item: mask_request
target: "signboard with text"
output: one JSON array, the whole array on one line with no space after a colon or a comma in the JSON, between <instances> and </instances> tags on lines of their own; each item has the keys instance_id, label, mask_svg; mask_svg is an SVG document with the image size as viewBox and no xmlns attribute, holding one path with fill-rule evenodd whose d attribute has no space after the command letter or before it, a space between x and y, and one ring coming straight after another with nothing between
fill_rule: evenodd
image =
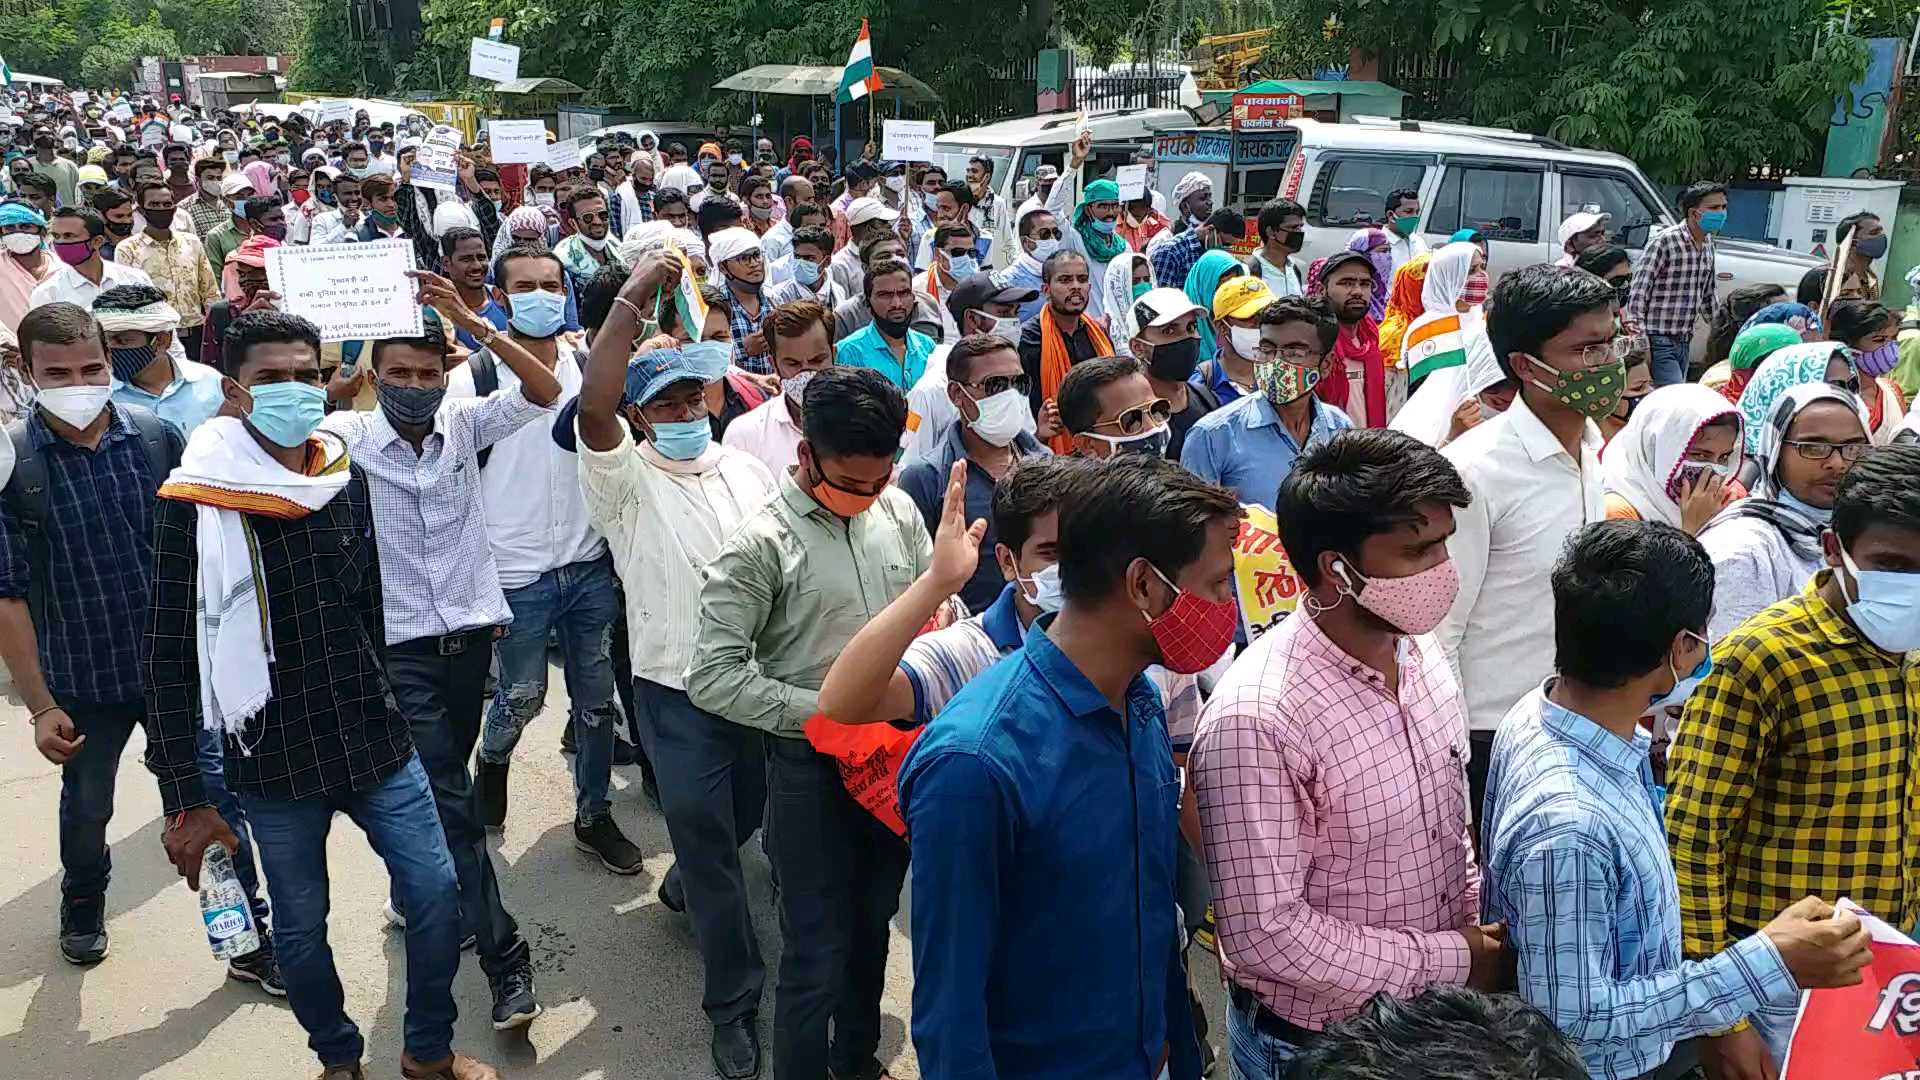
<instances>
[{"instance_id":1,"label":"signboard with text","mask_svg":"<svg viewBox=\"0 0 1920 1080\"><path fill-rule=\"evenodd\" d=\"M1857 915L1869 933L1872 962L1861 973L1863 981L1852 986L1804 991L1786 1058L1780 1063L1779 1080L1913 1080L1920 1073L1920 947L1905 934L1843 898L1833 906Z\"/></svg>"},{"instance_id":2,"label":"signboard with text","mask_svg":"<svg viewBox=\"0 0 1920 1080\"><path fill-rule=\"evenodd\" d=\"M1223 130L1211 131L1185 131L1160 133L1155 140L1155 160L1157 164L1226 164L1231 161L1233 146L1231 133Z\"/></svg>"},{"instance_id":3,"label":"signboard with text","mask_svg":"<svg viewBox=\"0 0 1920 1080\"><path fill-rule=\"evenodd\" d=\"M1281 127L1290 119L1304 114L1304 97L1295 93L1250 93L1236 92L1232 97L1232 128L1237 131L1272 131Z\"/></svg>"}]
</instances>

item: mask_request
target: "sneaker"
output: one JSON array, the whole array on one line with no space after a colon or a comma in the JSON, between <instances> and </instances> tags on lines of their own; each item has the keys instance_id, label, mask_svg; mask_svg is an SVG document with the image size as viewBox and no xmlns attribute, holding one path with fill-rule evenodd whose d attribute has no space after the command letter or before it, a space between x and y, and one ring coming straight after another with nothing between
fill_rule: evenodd
<instances>
[{"instance_id":1,"label":"sneaker","mask_svg":"<svg viewBox=\"0 0 1920 1080\"><path fill-rule=\"evenodd\" d=\"M642 867L642 854L639 848L627 839L609 814L583 826L576 822L573 831L575 845L578 850L597 857L603 866L613 873L625 876L638 873Z\"/></svg>"},{"instance_id":2,"label":"sneaker","mask_svg":"<svg viewBox=\"0 0 1920 1080\"><path fill-rule=\"evenodd\" d=\"M109 937L104 927L104 901L97 898L83 901L63 902L60 913L60 932L59 947L64 958L71 964L84 966L99 963L109 954Z\"/></svg>"},{"instance_id":3,"label":"sneaker","mask_svg":"<svg viewBox=\"0 0 1920 1080\"><path fill-rule=\"evenodd\" d=\"M257 984L268 994L274 997L285 998L287 993L269 937L263 934L261 948L229 960L227 972L229 978L238 981Z\"/></svg>"},{"instance_id":4,"label":"sneaker","mask_svg":"<svg viewBox=\"0 0 1920 1080\"><path fill-rule=\"evenodd\" d=\"M623 739L616 736L613 741L611 765L615 767L631 767L640 760L633 745Z\"/></svg>"},{"instance_id":5,"label":"sneaker","mask_svg":"<svg viewBox=\"0 0 1920 1080\"><path fill-rule=\"evenodd\" d=\"M390 899L383 907L383 916L389 928L393 929L404 930L407 924L405 918L393 905ZM477 934L469 933L461 941L460 948L464 951L473 950L477 944Z\"/></svg>"},{"instance_id":6,"label":"sneaker","mask_svg":"<svg viewBox=\"0 0 1920 1080\"><path fill-rule=\"evenodd\" d=\"M508 782L509 764L495 764L480 759L474 778L474 796L481 824L485 828L498 829L503 827L508 801Z\"/></svg>"},{"instance_id":7,"label":"sneaker","mask_svg":"<svg viewBox=\"0 0 1920 1080\"><path fill-rule=\"evenodd\" d=\"M525 960L491 980L493 997L492 1022L495 1030L508 1030L524 1026L540 1015L543 1011L536 998L530 961Z\"/></svg>"},{"instance_id":8,"label":"sneaker","mask_svg":"<svg viewBox=\"0 0 1920 1080\"><path fill-rule=\"evenodd\" d=\"M403 1052L401 1059L401 1076L407 1080L500 1080L500 1074L493 1066L462 1054L453 1054L440 1062L423 1064Z\"/></svg>"}]
</instances>

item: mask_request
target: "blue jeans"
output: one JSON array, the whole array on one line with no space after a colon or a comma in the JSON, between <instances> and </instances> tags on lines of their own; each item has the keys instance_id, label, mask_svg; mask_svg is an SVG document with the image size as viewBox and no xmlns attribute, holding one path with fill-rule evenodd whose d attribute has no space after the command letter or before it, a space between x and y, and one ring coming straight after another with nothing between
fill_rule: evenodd
<instances>
[{"instance_id":1,"label":"blue jeans","mask_svg":"<svg viewBox=\"0 0 1920 1080\"><path fill-rule=\"evenodd\" d=\"M1650 369L1654 385L1658 387L1686 381L1690 355L1690 337L1650 333L1648 337L1651 355Z\"/></svg>"},{"instance_id":2,"label":"blue jeans","mask_svg":"<svg viewBox=\"0 0 1920 1080\"><path fill-rule=\"evenodd\" d=\"M458 882L424 768L416 754L377 787L296 800L239 797L255 832L274 907L277 955L291 1005L323 1067L359 1063L365 1047L358 1028L345 1014L342 988L327 937L329 886L326 843L334 813L344 813L360 827L386 867L396 893L404 899L407 993L403 1048L418 1061L436 1061L448 1056L457 1011L450 989L460 961L461 907Z\"/></svg>"},{"instance_id":3,"label":"blue jeans","mask_svg":"<svg viewBox=\"0 0 1920 1080\"><path fill-rule=\"evenodd\" d=\"M87 737L83 745L63 768L58 816L61 860L63 868L62 895L64 904L102 902L109 884L112 860L105 834L113 812L118 769L125 746L134 728L144 722L144 703L134 702L108 705L74 704L66 709L78 733ZM221 737L204 729L198 732L197 758L206 795L240 841L234 860L239 879L258 920L267 917L267 909L260 897L255 857L245 816L224 782Z\"/></svg>"},{"instance_id":4,"label":"blue jeans","mask_svg":"<svg viewBox=\"0 0 1920 1080\"><path fill-rule=\"evenodd\" d=\"M577 745L573 764L577 824L586 825L610 814L609 788L615 725L618 721L611 649L612 626L621 614L609 556L571 564L544 573L531 584L505 592L514 620L495 645L499 664L498 687L486 715L479 754L483 763L507 765L526 726L543 708L548 683L547 643L550 631L557 628Z\"/></svg>"},{"instance_id":5,"label":"blue jeans","mask_svg":"<svg viewBox=\"0 0 1920 1080\"><path fill-rule=\"evenodd\" d=\"M1257 1004L1246 1010L1235 1006L1229 993L1226 1009L1227 1016L1228 1054L1231 1067L1231 1080L1279 1080L1284 1076L1288 1063L1298 1053L1298 1047L1286 1041L1258 1030L1253 1012Z\"/></svg>"}]
</instances>

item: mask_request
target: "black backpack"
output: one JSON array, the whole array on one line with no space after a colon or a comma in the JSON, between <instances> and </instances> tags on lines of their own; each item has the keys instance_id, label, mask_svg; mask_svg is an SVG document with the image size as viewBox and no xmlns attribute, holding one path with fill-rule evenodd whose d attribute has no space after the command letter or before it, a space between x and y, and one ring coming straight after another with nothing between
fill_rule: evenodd
<instances>
[{"instance_id":1,"label":"black backpack","mask_svg":"<svg viewBox=\"0 0 1920 1080\"><path fill-rule=\"evenodd\" d=\"M476 396L482 398L489 397L499 389L497 362L490 350L481 349L469 355L466 365L473 380ZM476 451L477 466L483 470L488 464L492 446Z\"/></svg>"}]
</instances>

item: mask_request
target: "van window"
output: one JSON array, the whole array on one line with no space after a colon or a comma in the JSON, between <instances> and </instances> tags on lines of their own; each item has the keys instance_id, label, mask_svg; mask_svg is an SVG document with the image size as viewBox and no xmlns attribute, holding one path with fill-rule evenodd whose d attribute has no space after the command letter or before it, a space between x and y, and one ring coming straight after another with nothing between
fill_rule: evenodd
<instances>
[{"instance_id":1,"label":"van window","mask_svg":"<svg viewBox=\"0 0 1920 1080\"><path fill-rule=\"evenodd\" d=\"M1448 237L1461 228L1477 229L1489 240L1532 242L1538 241L1544 172L1487 165L1448 163L1439 191L1428 210L1424 228L1426 232Z\"/></svg>"},{"instance_id":2,"label":"van window","mask_svg":"<svg viewBox=\"0 0 1920 1080\"><path fill-rule=\"evenodd\" d=\"M1574 213L1587 210L1613 215L1608 227L1610 241L1633 250L1644 249L1653 228L1661 224L1663 216L1626 174L1607 170L1588 170L1572 171L1561 168L1561 222Z\"/></svg>"},{"instance_id":3,"label":"van window","mask_svg":"<svg viewBox=\"0 0 1920 1080\"><path fill-rule=\"evenodd\" d=\"M1316 226L1352 226L1376 223L1383 217L1386 195L1397 189L1420 189L1425 169L1419 160L1370 155L1324 157L1308 205L1308 222Z\"/></svg>"}]
</instances>

